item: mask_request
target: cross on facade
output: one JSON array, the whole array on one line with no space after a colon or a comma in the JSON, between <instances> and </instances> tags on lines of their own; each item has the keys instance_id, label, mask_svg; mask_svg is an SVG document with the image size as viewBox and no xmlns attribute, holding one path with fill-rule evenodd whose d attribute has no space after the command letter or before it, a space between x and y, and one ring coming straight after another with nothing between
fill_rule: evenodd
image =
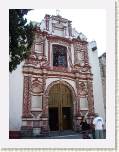
<instances>
[{"instance_id":1,"label":"cross on facade","mask_svg":"<svg viewBox=\"0 0 119 152\"><path fill-rule=\"evenodd\" d=\"M60 14L60 10L58 10L60 9L56 10L56 15L59 16Z\"/></svg>"}]
</instances>

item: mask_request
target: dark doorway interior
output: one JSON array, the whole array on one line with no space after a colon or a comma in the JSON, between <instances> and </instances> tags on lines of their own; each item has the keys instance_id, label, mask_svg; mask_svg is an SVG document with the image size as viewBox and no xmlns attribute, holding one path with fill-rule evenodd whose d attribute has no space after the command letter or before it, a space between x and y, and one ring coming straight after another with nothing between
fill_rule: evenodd
<instances>
[{"instance_id":1,"label":"dark doorway interior","mask_svg":"<svg viewBox=\"0 0 119 152\"><path fill-rule=\"evenodd\" d=\"M59 125L58 114L58 108L49 108L49 126L51 131L55 131L59 129Z\"/></svg>"},{"instance_id":2,"label":"dark doorway interior","mask_svg":"<svg viewBox=\"0 0 119 152\"><path fill-rule=\"evenodd\" d=\"M63 126L63 130L68 130L72 129L72 116L71 107L63 107L62 110L62 116Z\"/></svg>"}]
</instances>

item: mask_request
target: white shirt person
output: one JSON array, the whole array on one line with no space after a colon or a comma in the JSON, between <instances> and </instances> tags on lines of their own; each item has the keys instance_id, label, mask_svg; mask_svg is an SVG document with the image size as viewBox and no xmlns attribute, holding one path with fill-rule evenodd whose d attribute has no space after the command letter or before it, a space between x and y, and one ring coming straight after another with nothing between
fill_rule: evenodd
<instances>
[{"instance_id":1,"label":"white shirt person","mask_svg":"<svg viewBox=\"0 0 119 152\"><path fill-rule=\"evenodd\" d=\"M103 129L104 127L104 122L102 117L101 117L97 114L95 114L95 117L93 121L93 124L95 128L95 138L98 139L104 139Z\"/></svg>"}]
</instances>

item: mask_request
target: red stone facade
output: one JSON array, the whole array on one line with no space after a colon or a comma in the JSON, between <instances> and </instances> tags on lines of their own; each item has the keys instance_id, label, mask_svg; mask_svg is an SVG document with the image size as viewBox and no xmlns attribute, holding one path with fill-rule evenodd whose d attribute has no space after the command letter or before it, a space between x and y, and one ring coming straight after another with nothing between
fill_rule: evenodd
<instances>
[{"instance_id":1,"label":"red stone facade","mask_svg":"<svg viewBox=\"0 0 119 152\"><path fill-rule=\"evenodd\" d=\"M92 117L94 112L93 89L92 83L93 81L91 72L91 68L89 64L88 54L87 47L87 42L79 39L72 39L56 36L51 35L46 32L41 32L38 28L34 31L37 38L38 42L37 42L39 50L41 50L39 52L35 50L36 40L35 40L30 54L23 67L24 83L23 107L23 114L22 119L24 123L23 126L31 126L32 128L36 127L41 129L41 132L45 130L45 131L49 131L48 114L48 101L49 91L53 85L60 83L61 83L67 86L71 91L73 99L73 110L74 108L73 115L74 130L75 130L79 124L81 115L82 115L83 110L81 110L80 103L81 98L86 98L88 102L88 107L87 111L88 113L88 117L91 118ZM52 44L56 44L64 46L67 48L67 57L68 67L57 66L53 66L52 61L53 60L52 53ZM42 108L36 111L31 109L31 97L32 95L37 96L41 96ZM56 78L60 79L61 77L61 80L53 81L48 85L46 84L46 80L50 79L48 78L53 79L51 78ZM68 84L68 80L74 82L75 86L75 89L69 82ZM47 18L47 28L49 28L48 21L48 15ZM74 62L72 57L72 56L74 57ZM73 53L72 51L71 47L72 49L73 47ZM63 80L66 79L67 81ZM85 108L84 111L85 113Z\"/></svg>"}]
</instances>

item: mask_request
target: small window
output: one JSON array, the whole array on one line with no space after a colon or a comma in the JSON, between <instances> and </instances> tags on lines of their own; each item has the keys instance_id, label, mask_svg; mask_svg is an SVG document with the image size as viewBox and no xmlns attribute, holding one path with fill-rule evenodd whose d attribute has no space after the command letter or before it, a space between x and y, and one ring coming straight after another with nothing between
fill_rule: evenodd
<instances>
[{"instance_id":1,"label":"small window","mask_svg":"<svg viewBox=\"0 0 119 152\"><path fill-rule=\"evenodd\" d=\"M67 67L67 54L66 51L67 53L67 48L63 46L57 45L53 45L53 66L58 66Z\"/></svg>"}]
</instances>

